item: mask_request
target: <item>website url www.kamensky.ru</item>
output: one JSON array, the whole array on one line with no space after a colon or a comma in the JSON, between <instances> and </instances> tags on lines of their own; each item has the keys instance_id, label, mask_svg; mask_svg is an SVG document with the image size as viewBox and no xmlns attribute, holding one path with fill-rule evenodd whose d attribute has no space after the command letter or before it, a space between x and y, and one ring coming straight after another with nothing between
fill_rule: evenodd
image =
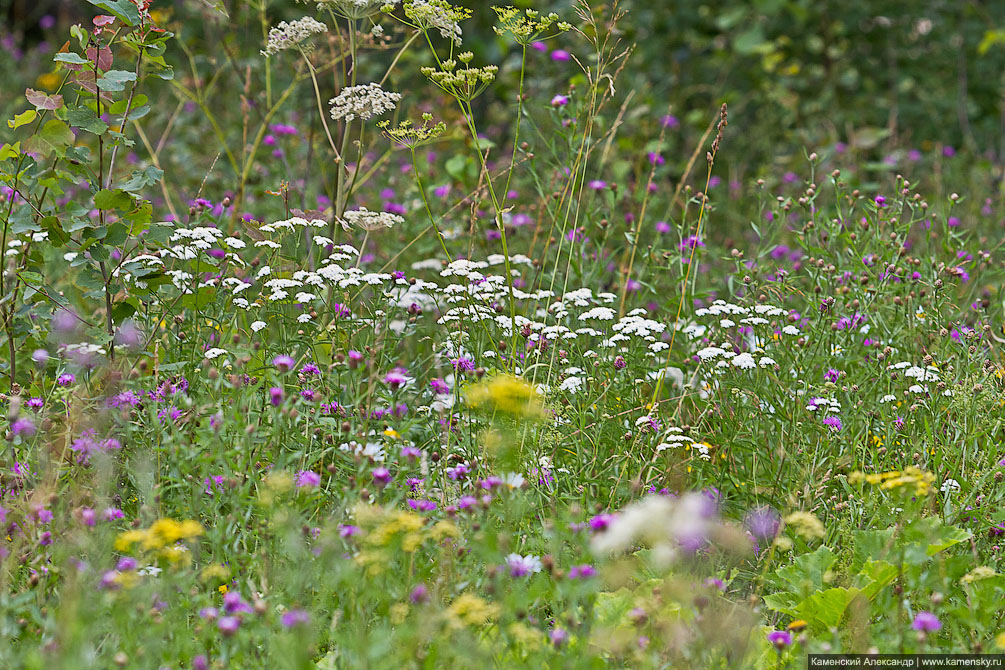
<instances>
[{"instance_id":1,"label":"website url www.kamensky.ru","mask_svg":"<svg viewBox=\"0 0 1005 670\"><path fill-rule=\"evenodd\" d=\"M859 668L1005 668L1005 654L835 654L812 654L807 657L807 668L838 668L842 669Z\"/></svg>"}]
</instances>

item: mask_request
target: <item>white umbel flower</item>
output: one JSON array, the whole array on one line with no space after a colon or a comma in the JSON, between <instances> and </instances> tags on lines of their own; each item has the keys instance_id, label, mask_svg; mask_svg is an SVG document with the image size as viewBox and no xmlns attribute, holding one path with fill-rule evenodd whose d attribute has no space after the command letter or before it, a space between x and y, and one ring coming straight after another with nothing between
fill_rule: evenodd
<instances>
[{"instance_id":1,"label":"white umbel flower","mask_svg":"<svg viewBox=\"0 0 1005 670\"><path fill-rule=\"evenodd\" d=\"M331 116L335 121L344 118L348 123L358 117L366 121L375 116L379 116L394 109L402 94L384 91L378 83L371 83L344 88L335 98L329 101L331 108Z\"/></svg>"},{"instance_id":2,"label":"white umbel flower","mask_svg":"<svg viewBox=\"0 0 1005 670\"><path fill-rule=\"evenodd\" d=\"M305 17L289 23L283 21L269 31L266 48L260 53L265 56L271 56L295 46L317 34L329 31L327 26L310 17Z\"/></svg>"},{"instance_id":3,"label":"white umbel flower","mask_svg":"<svg viewBox=\"0 0 1005 670\"><path fill-rule=\"evenodd\" d=\"M335 15L352 20L358 20L374 14L379 11L385 6L393 7L397 4L398 0L317 0L318 7L331 10Z\"/></svg>"},{"instance_id":4,"label":"white umbel flower","mask_svg":"<svg viewBox=\"0 0 1005 670\"><path fill-rule=\"evenodd\" d=\"M390 228L405 221L402 217L389 212L383 212L371 211L363 207L356 210L347 210L339 221L344 230L349 230L352 228L360 228L364 230L376 230L382 228Z\"/></svg>"}]
</instances>

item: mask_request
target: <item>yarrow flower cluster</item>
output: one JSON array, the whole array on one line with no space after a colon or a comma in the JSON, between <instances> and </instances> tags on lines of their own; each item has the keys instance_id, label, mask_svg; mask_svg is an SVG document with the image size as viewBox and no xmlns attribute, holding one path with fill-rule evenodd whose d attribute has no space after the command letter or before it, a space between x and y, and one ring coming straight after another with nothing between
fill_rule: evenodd
<instances>
[{"instance_id":1,"label":"yarrow flower cluster","mask_svg":"<svg viewBox=\"0 0 1005 670\"><path fill-rule=\"evenodd\" d=\"M305 17L289 23L283 21L269 31L266 48L259 53L265 56L271 56L296 46L315 35L328 31L327 26L310 17Z\"/></svg>"},{"instance_id":2,"label":"yarrow flower cluster","mask_svg":"<svg viewBox=\"0 0 1005 670\"><path fill-rule=\"evenodd\" d=\"M359 228L368 231L376 230L382 228L391 228L405 221L401 216L388 212L381 212L371 211L363 207L356 210L349 210L345 212L339 222L344 230L349 230L353 228Z\"/></svg>"},{"instance_id":3,"label":"yarrow flower cluster","mask_svg":"<svg viewBox=\"0 0 1005 670\"><path fill-rule=\"evenodd\" d=\"M334 98L329 101L331 118L337 120L344 118L348 123L358 117L364 120L368 120L375 116L379 116L394 109L402 96L398 93L384 91L377 82L368 84L346 87Z\"/></svg>"}]
</instances>

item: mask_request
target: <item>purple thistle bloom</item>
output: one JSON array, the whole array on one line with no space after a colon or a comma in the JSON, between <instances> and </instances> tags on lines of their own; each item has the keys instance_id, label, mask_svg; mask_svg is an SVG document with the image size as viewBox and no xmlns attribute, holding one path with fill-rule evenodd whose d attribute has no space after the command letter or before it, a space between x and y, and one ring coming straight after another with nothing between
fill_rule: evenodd
<instances>
[{"instance_id":1,"label":"purple thistle bloom","mask_svg":"<svg viewBox=\"0 0 1005 670\"><path fill-rule=\"evenodd\" d=\"M426 602L428 599L428 588L423 584L417 584L410 593L409 600L414 604L420 604Z\"/></svg>"},{"instance_id":2,"label":"purple thistle bloom","mask_svg":"<svg viewBox=\"0 0 1005 670\"><path fill-rule=\"evenodd\" d=\"M298 371L305 376L320 376L321 372L320 368L314 363L307 363Z\"/></svg>"},{"instance_id":3,"label":"purple thistle bloom","mask_svg":"<svg viewBox=\"0 0 1005 670\"><path fill-rule=\"evenodd\" d=\"M780 650L792 644L793 640L791 633L784 631L773 631L767 635L767 641Z\"/></svg>"},{"instance_id":4,"label":"purple thistle bloom","mask_svg":"<svg viewBox=\"0 0 1005 670\"><path fill-rule=\"evenodd\" d=\"M386 467L378 467L373 470L371 474L374 482L378 487L383 488L387 486L392 481L393 477Z\"/></svg>"},{"instance_id":5,"label":"purple thistle bloom","mask_svg":"<svg viewBox=\"0 0 1005 670\"><path fill-rule=\"evenodd\" d=\"M942 625L940 621L936 615L927 611L920 611L916 614L912 624L912 628L917 631L926 632L935 632L941 629Z\"/></svg>"},{"instance_id":6,"label":"purple thistle bloom","mask_svg":"<svg viewBox=\"0 0 1005 670\"><path fill-rule=\"evenodd\" d=\"M296 474L295 484L298 488L302 488L306 487L315 488L320 485L320 476L318 473L311 471L301 471Z\"/></svg>"},{"instance_id":7,"label":"purple thistle bloom","mask_svg":"<svg viewBox=\"0 0 1005 670\"><path fill-rule=\"evenodd\" d=\"M269 390L270 397L270 401L273 406L279 406L282 402L284 395L282 388L276 387L271 387Z\"/></svg>"},{"instance_id":8,"label":"purple thistle bloom","mask_svg":"<svg viewBox=\"0 0 1005 670\"><path fill-rule=\"evenodd\" d=\"M227 616L220 618L218 624L218 628L223 635L228 637L235 634L238 630L241 623L241 618L234 616Z\"/></svg>"},{"instance_id":9,"label":"purple thistle bloom","mask_svg":"<svg viewBox=\"0 0 1005 670\"><path fill-rule=\"evenodd\" d=\"M299 609L292 609L283 613L281 617L281 625L288 629L301 625L307 625L310 621L310 616L306 611Z\"/></svg>"},{"instance_id":10,"label":"purple thistle bloom","mask_svg":"<svg viewBox=\"0 0 1005 670\"><path fill-rule=\"evenodd\" d=\"M295 366L295 359L288 355L278 355L273 359L272 363L280 372L287 372Z\"/></svg>"},{"instance_id":11,"label":"purple thistle bloom","mask_svg":"<svg viewBox=\"0 0 1005 670\"><path fill-rule=\"evenodd\" d=\"M835 432L839 432L842 428L842 423L839 417L832 415L823 418L823 424L831 428Z\"/></svg>"},{"instance_id":12,"label":"purple thistle bloom","mask_svg":"<svg viewBox=\"0 0 1005 670\"><path fill-rule=\"evenodd\" d=\"M569 102L568 96L558 94L554 96L551 100L551 105L554 107L559 107L567 105Z\"/></svg>"},{"instance_id":13,"label":"purple thistle bloom","mask_svg":"<svg viewBox=\"0 0 1005 670\"><path fill-rule=\"evenodd\" d=\"M224 595L224 609L226 613L231 614L240 613L242 612L249 613L253 611L251 607L242 600L241 594L235 591L231 591Z\"/></svg>"},{"instance_id":14,"label":"purple thistle bloom","mask_svg":"<svg viewBox=\"0 0 1005 670\"><path fill-rule=\"evenodd\" d=\"M587 564L573 566L569 569L568 576L569 579L586 579L595 576L597 573L596 569L591 565Z\"/></svg>"},{"instance_id":15,"label":"purple thistle bloom","mask_svg":"<svg viewBox=\"0 0 1005 670\"><path fill-rule=\"evenodd\" d=\"M347 524L343 524L339 526L339 534L341 538L346 539L360 534L360 529L356 526Z\"/></svg>"},{"instance_id":16,"label":"purple thistle bloom","mask_svg":"<svg viewBox=\"0 0 1005 670\"><path fill-rule=\"evenodd\" d=\"M64 373L57 378L57 384L62 387L67 387L74 383L76 379L72 373Z\"/></svg>"},{"instance_id":17,"label":"purple thistle bloom","mask_svg":"<svg viewBox=\"0 0 1005 670\"><path fill-rule=\"evenodd\" d=\"M550 56L553 61L560 62L565 62L571 60L571 56L566 50L556 49L551 52Z\"/></svg>"},{"instance_id":18,"label":"purple thistle bloom","mask_svg":"<svg viewBox=\"0 0 1005 670\"><path fill-rule=\"evenodd\" d=\"M615 515L607 513L603 513L595 516L590 519L588 523L590 529L594 532L601 532L607 530L610 525L615 519Z\"/></svg>"},{"instance_id":19,"label":"purple thistle bloom","mask_svg":"<svg viewBox=\"0 0 1005 670\"><path fill-rule=\"evenodd\" d=\"M549 638L554 647L559 647L566 643L569 637L569 633L563 628L555 628L549 633Z\"/></svg>"},{"instance_id":20,"label":"purple thistle bloom","mask_svg":"<svg viewBox=\"0 0 1005 670\"><path fill-rule=\"evenodd\" d=\"M759 507L749 512L744 520L744 524L748 531L757 539L761 541L770 541L776 536L780 525L780 519L778 514L771 507Z\"/></svg>"},{"instance_id":21,"label":"purple thistle bloom","mask_svg":"<svg viewBox=\"0 0 1005 670\"><path fill-rule=\"evenodd\" d=\"M11 431L14 436L30 437L36 433L36 425L28 417L20 417L13 421L10 426Z\"/></svg>"}]
</instances>

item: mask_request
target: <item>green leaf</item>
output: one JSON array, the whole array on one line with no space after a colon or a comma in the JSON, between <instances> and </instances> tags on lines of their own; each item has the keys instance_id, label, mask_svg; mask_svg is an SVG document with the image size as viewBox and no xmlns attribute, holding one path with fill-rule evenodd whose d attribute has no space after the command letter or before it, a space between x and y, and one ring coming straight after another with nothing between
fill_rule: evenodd
<instances>
[{"instance_id":1,"label":"green leaf","mask_svg":"<svg viewBox=\"0 0 1005 670\"><path fill-rule=\"evenodd\" d=\"M57 119L52 119L45 123L40 132L27 139L24 146L26 151L47 155L55 151L59 155L63 155L66 148L74 143L74 135L65 122Z\"/></svg>"},{"instance_id":2,"label":"green leaf","mask_svg":"<svg viewBox=\"0 0 1005 670\"><path fill-rule=\"evenodd\" d=\"M48 216L43 218L40 222L44 231L48 234L48 240L58 247L66 244L70 240L69 236L63 229L58 218L54 216Z\"/></svg>"},{"instance_id":3,"label":"green leaf","mask_svg":"<svg viewBox=\"0 0 1005 670\"><path fill-rule=\"evenodd\" d=\"M108 227L108 231L103 241L106 244L115 247L119 246L129 238L130 229L123 222L116 222Z\"/></svg>"},{"instance_id":4,"label":"green leaf","mask_svg":"<svg viewBox=\"0 0 1005 670\"><path fill-rule=\"evenodd\" d=\"M18 114L13 119L8 120L7 124L10 128L15 129L30 123L37 118L37 113L35 109L30 109Z\"/></svg>"},{"instance_id":5,"label":"green leaf","mask_svg":"<svg viewBox=\"0 0 1005 670\"><path fill-rule=\"evenodd\" d=\"M113 104L108 108L108 112L113 115L120 115L124 113L126 109L126 104L130 101L126 99L121 99ZM133 118L133 111L140 106L147 104L149 101L147 96L143 94L139 94L134 96L130 110L130 118Z\"/></svg>"},{"instance_id":6,"label":"green leaf","mask_svg":"<svg viewBox=\"0 0 1005 670\"><path fill-rule=\"evenodd\" d=\"M838 558L827 546L822 546L812 553L801 555L794 560L793 564L777 570L775 574L789 584L792 590L798 593L802 593L823 588L825 575Z\"/></svg>"},{"instance_id":7,"label":"green leaf","mask_svg":"<svg viewBox=\"0 0 1005 670\"><path fill-rule=\"evenodd\" d=\"M103 189L94 195L95 207L101 210L110 210L114 209L125 210L131 208L133 204L133 200L131 196L121 189Z\"/></svg>"},{"instance_id":8,"label":"green leaf","mask_svg":"<svg viewBox=\"0 0 1005 670\"><path fill-rule=\"evenodd\" d=\"M110 257L108 249L100 244L91 245L88 250L92 259L100 263L107 261Z\"/></svg>"},{"instance_id":9,"label":"green leaf","mask_svg":"<svg viewBox=\"0 0 1005 670\"><path fill-rule=\"evenodd\" d=\"M102 75L97 84L102 91L121 91L125 89L126 82L135 81L136 77L135 72L120 70L110 70Z\"/></svg>"},{"instance_id":10,"label":"green leaf","mask_svg":"<svg viewBox=\"0 0 1005 670\"><path fill-rule=\"evenodd\" d=\"M94 111L84 105L73 109L69 109L67 113L67 119L72 126L79 128L96 135L100 135L106 132L109 127L107 123L100 119Z\"/></svg>"},{"instance_id":11,"label":"green leaf","mask_svg":"<svg viewBox=\"0 0 1005 670\"><path fill-rule=\"evenodd\" d=\"M128 26L134 26L140 22L140 17L136 5L126 0L87 0L91 4L116 17Z\"/></svg>"},{"instance_id":12,"label":"green leaf","mask_svg":"<svg viewBox=\"0 0 1005 670\"><path fill-rule=\"evenodd\" d=\"M61 52L54 55L53 60L56 62L78 65L82 65L87 64L88 61L82 56L74 52Z\"/></svg>"},{"instance_id":13,"label":"green leaf","mask_svg":"<svg viewBox=\"0 0 1005 670\"><path fill-rule=\"evenodd\" d=\"M10 158L15 158L20 156L20 141L13 144L8 144L6 143L0 146L0 160L4 160Z\"/></svg>"},{"instance_id":14,"label":"green leaf","mask_svg":"<svg viewBox=\"0 0 1005 670\"><path fill-rule=\"evenodd\" d=\"M123 190L135 193L146 187L159 182L163 175L163 170L153 166L149 166L143 170L134 172L126 181L119 184L119 188Z\"/></svg>"}]
</instances>

